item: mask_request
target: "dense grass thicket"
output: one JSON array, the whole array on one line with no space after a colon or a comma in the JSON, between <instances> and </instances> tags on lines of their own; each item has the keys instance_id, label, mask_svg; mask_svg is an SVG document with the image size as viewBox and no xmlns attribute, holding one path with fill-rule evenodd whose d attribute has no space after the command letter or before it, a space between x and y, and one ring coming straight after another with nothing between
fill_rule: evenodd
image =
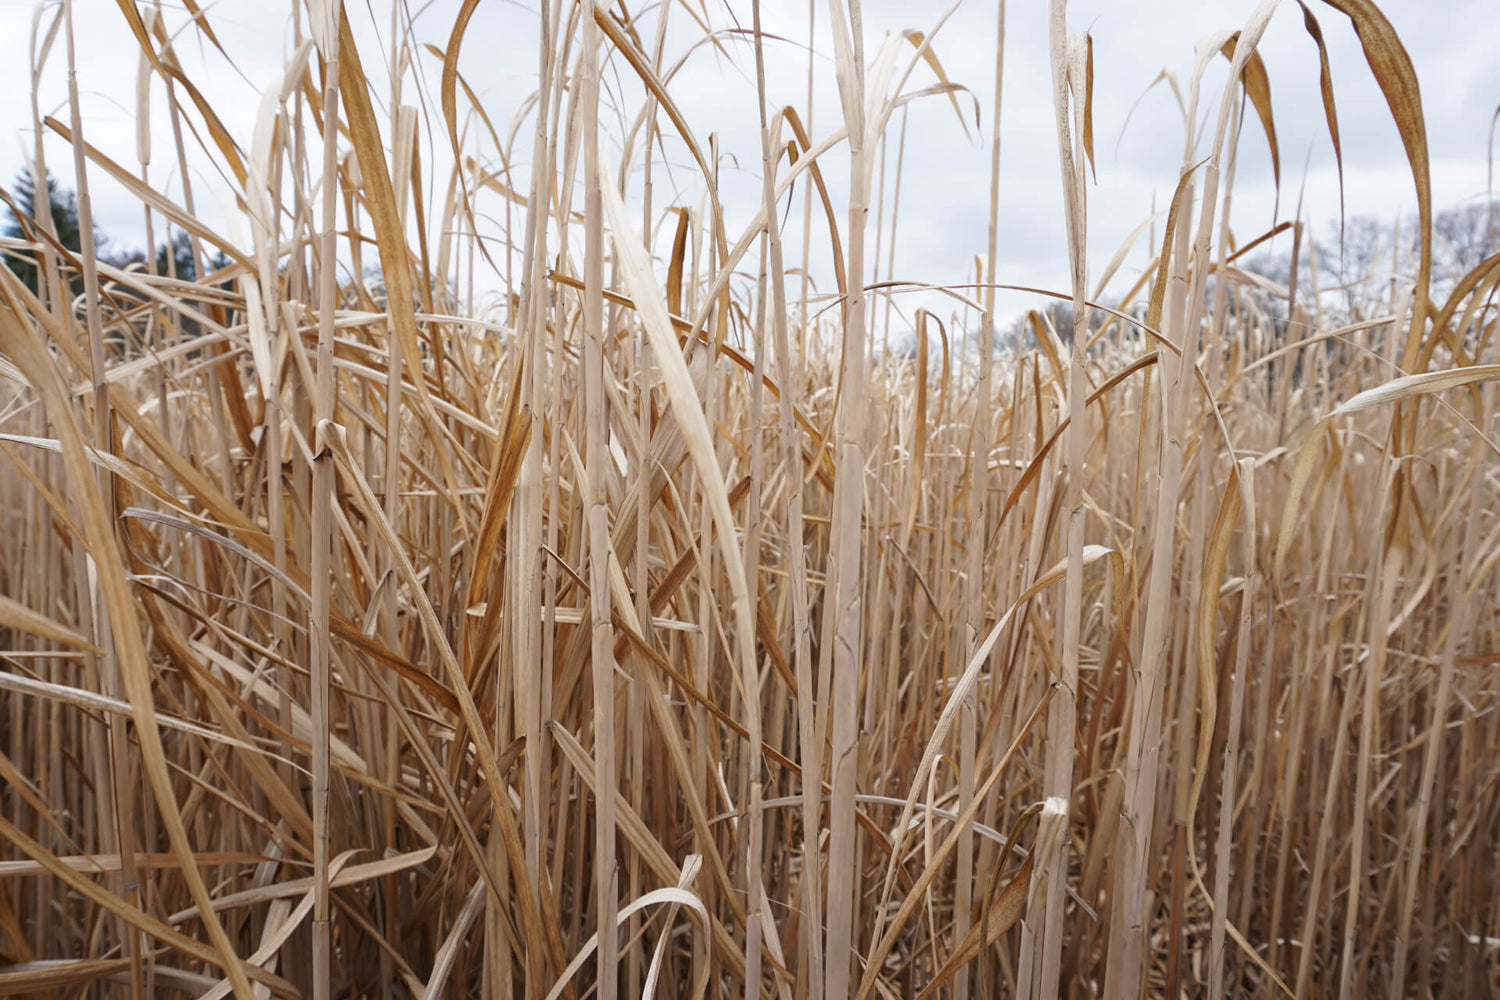
<instances>
[{"instance_id":1,"label":"dense grass thicket","mask_svg":"<svg viewBox=\"0 0 1500 1000\"><path fill-rule=\"evenodd\" d=\"M881 141L908 102L974 102L943 70L941 29L865 46L858 0L818 8L818 51L831 55L843 118L806 130L807 110L768 104L759 7L735 3L739 29L702 36L758 84L759 199L726 223L715 143L674 102L675 27L708 24L698 4L540 3L533 99L519 108L484 106L463 73L486 54L466 1L431 39L397 5L380 50L355 42L364 4L288 3L289 58L247 135L230 134L185 67L235 57L211 9L89 4L140 52L137 107L165 97L133 163L88 145L77 97L35 122L34 200L49 170L78 195L78 250L60 243L44 203L0 249L31 275L0 274L0 992L50 996L867 998L871 997L1500 996L1500 464L1497 460L1497 254L1451 274L1433 264L1433 196L1418 80L1388 21L1366 0L1256 10L1182 78L1183 168L1138 269L1085 256L1093 143L1091 45L1053 0L1050 53L1071 285L1037 293L1024 342L996 349L997 187L973 197L991 236L933 311L897 309L910 351L887 350L887 303L911 287L876 264L897 229L899 152ZM1271 16L1359 37L1367 64L1323 68L1322 114L1339 149L1330 72L1373 74L1404 144L1420 212L1382 279L1329 291L1296 218L1263 235L1228 226L1239 142L1276 143L1268 78L1255 47ZM90 187L107 182L138 198L150 235L184 253L110 264L92 241ZM72 5L41 7L32 54L36 85L73 72ZM237 199L237 233L196 209L188 159L208 156ZM1280 284L1245 267L1264 237L1292 250ZM988 150L1002 115L999 87L979 99ZM178 163L144 162L168 135Z\"/></svg>"}]
</instances>

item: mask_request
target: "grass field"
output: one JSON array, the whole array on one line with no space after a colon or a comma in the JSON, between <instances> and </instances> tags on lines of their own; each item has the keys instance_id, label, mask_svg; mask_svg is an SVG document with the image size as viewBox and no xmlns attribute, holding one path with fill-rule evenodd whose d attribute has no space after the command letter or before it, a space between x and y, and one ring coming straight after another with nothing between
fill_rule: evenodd
<instances>
[{"instance_id":1,"label":"grass field","mask_svg":"<svg viewBox=\"0 0 1500 1000\"><path fill-rule=\"evenodd\" d=\"M283 82L269 86L253 134L230 135L178 50L236 51L209 7L181 32L133 1L101 11L142 56L136 91L169 100L146 129L214 163L238 200L239 234L228 234L159 163L123 162L85 144L77 90L35 132L69 139L70 160L34 163L78 192L82 245L60 245L44 211L2 249L36 264L36 288L0 271L0 993L52 996L734 997L738 998L1500 996L1500 465L1497 461L1497 255L1462 274L1435 269L1427 140L1415 72L1387 20L1368 0L1275 11L1311 33L1356 32L1385 101L1417 191L1419 247L1330 307L1296 218L1265 235L1293 248L1287 285L1243 267L1262 235L1229 228L1239 143L1276 144L1265 66L1253 50L1275 6L1263 6L1180 86L1188 132L1174 194L1127 266L1085 256L1093 146L1092 47L1054 3L1049 55L1072 284L1034 295L1025 342L996 346L998 179L988 193L989 242L936 308L897 311L911 349L890 350L888 304L909 288L878 261L897 231L900 153L883 142L908 102L979 102L987 152L1003 107L992 82L947 78L940 31L863 45L857 0L820 10L844 118L807 130L808 111L767 102L759 7L735 4L743 32L702 36L758 82L759 200L726 222L716 148L677 108L664 17L694 24L698 8L541 3L533 99L521 108L483 106L463 75L486 43L466 33L471 1L429 47L392 14L385 54L362 45L337 4L297 7ZM103 262L90 234L90 183L128 189L153 233L190 235L191 276ZM35 77L74 69L68 3L36 21ZM1335 150L1339 109L1325 86L1321 105Z\"/></svg>"}]
</instances>

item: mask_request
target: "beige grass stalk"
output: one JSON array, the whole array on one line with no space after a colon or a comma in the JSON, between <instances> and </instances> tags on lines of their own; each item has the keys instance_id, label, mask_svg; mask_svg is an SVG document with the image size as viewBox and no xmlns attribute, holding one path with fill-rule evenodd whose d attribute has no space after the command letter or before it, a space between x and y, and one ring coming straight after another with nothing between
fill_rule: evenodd
<instances>
[{"instance_id":1,"label":"beige grass stalk","mask_svg":"<svg viewBox=\"0 0 1500 1000\"><path fill-rule=\"evenodd\" d=\"M150 107L151 95L152 58L145 49L138 55L136 90L136 141L140 178L143 186L149 186L149 169L151 157ZM156 373L156 381L158 416L164 431L168 430L169 422L166 370L161 367ZM148 321L152 349L160 352L165 346L166 311L159 312L153 311ZM142 206L146 245L153 249L156 245L154 226L154 212L148 203ZM155 9L149 8L143 12L143 22L149 31L155 23L158 13ZM146 274L155 276L157 268L155 252L146 254Z\"/></svg>"},{"instance_id":2,"label":"beige grass stalk","mask_svg":"<svg viewBox=\"0 0 1500 1000\"><path fill-rule=\"evenodd\" d=\"M816 20L817 0L807 0L808 21L806 103L803 113L804 127L811 136L814 126L814 112L816 53ZM802 267L799 298L799 346L796 371L805 372L807 363L807 340L811 318L809 307L810 274L808 268ZM813 184L806 184L804 188L802 228L801 260L805 263L811 259L810 249L813 226Z\"/></svg>"},{"instance_id":3,"label":"beige grass stalk","mask_svg":"<svg viewBox=\"0 0 1500 1000\"><path fill-rule=\"evenodd\" d=\"M1241 733L1256 595L1255 582L1257 576L1254 459L1239 460L1237 477L1230 483L1241 491L1242 557L1246 571L1240 597L1240 612L1234 644L1235 654L1230 693L1230 712L1223 752L1221 797L1218 808L1219 820L1214 858L1213 914L1210 928L1208 994L1211 1000L1220 1000L1225 994L1225 937L1228 921L1229 895Z\"/></svg>"},{"instance_id":4,"label":"beige grass stalk","mask_svg":"<svg viewBox=\"0 0 1500 1000\"><path fill-rule=\"evenodd\" d=\"M527 743L523 821L527 881L539 899L545 890L550 803L550 733L544 724L550 713L552 682L550 637L554 634L556 599L556 572L548 573L544 583L541 553L544 503L542 410L546 395L546 300L544 271L547 254L547 207L551 202L551 169L532 171L522 242L522 284L514 323L522 373L517 385L524 404L519 418L529 424L528 440L508 518L515 540L506 560L508 601L513 621L511 629L515 694ZM552 164L547 120L553 102L555 43L558 5L544 3L539 7L538 50L538 87L532 157L534 164ZM527 995L535 997L543 985L528 982ZM537 593L543 592L542 615L535 614ZM551 540L555 552L556 523L554 519ZM544 647L543 625L548 641Z\"/></svg>"},{"instance_id":5,"label":"beige grass stalk","mask_svg":"<svg viewBox=\"0 0 1500 1000\"><path fill-rule=\"evenodd\" d=\"M68 73L68 100L72 132L74 169L77 182L77 218L84 289L84 303L92 395L92 430L95 446L111 454L114 450L109 395L107 390L96 242L84 149L75 57L73 8L71 0L64 0L62 11L64 44ZM140 899L135 858L134 796L124 719L111 715L108 727L108 750L99 739L91 744L95 774L109 774L109 781L96 783L102 845L126 858L118 883L119 891L134 903ZM87 605L93 610L87 634L103 652L102 659L91 656L85 661L93 670L102 693L113 698L120 694L120 665L111 635L111 622L95 585L88 588ZM141 995L140 939L123 922L116 925L131 961L131 995ZM113 478L103 467L96 470L100 496L111 519L115 513Z\"/></svg>"},{"instance_id":6,"label":"beige grass stalk","mask_svg":"<svg viewBox=\"0 0 1500 1000\"><path fill-rule=\"evenodd\" d=\"M988 534L989 455L993 423L992 402L992 375L994 363L994 331L992 310L986 309L980 319L978 371L972 420L968 429L966 519L968 532L963 600L964 616L963 641L952 649L956 674L974 656L985 630L984 583L985 544ZM961 709L958 755L958 811L967 811L973 799L976 773L978 690L971 690ZM974 882L974 837L971 829L963 829L959 838L953 904L954 940L963 941L970 930ZM970 995L971 968L967 965L959 969L953 981L956 996ZM998 174L998 146L992 154L992 214L995 210L993 197ZM998 98L994 114L995 134L998 143ZM1004 69L997 63L997 78ZM1003 8L999 16L1003 26ZM992 298L992 288L985 291Z\"/></svg>"},{"instance_id":7,"label":"beige grass stalk","mask_svg":"<svg viewBox=\"0 0 1500 1000\"><path fill-rule=\"evenodd\" d=\"M767 220L763 260L768 262L770 273L763 272L760 284L750 418L751 449L749 513L745 539L747 584L753 602L760 603L760 550L762 542L761 507L765 469L762 409L767 344L762 331L773 329L779 357L785 346L786 308L782 256L774 190L774 168L779 159L768 122L764 52L760 0L752 0L758 106L762 154L762 201ZM747 755L746 773L751 827L747 848L747 880L751 893L746 938L747 996L760 993L761 916L763 909L761 870L763 859L762 785L758 753ZM803 880L818 871L816 808L814 803L814 824L803 829ZM817 940L820 924L811 905L803 917L810 962L822 953ZM819 790L821 770L803 774L803 786ZM787 463L783 469L788 476L800 479L800 464ZM758 703L761 697L758 684L744 695ZM815 904L818 896L804 892L804 899ZM793 574L806 569L788 566ZM789 534L797 529L789 524ZM816 993L821 998L821 982ZM759 716L758 705L752 713ZM767 278L771 286L767 296ZM810 689L803 696L811 698Z\"/></svg>"},{"instance_id":8,"label":"beige grass stalk","mask_svg":"<svg viewBox=\"0 0 1500 1000\"><path fill-rule=\"evenodd\" d=\"M1087 38L1066 35L1066 0L1052 0L1049 12L1049 47L1072 288L1072 347L1067 392L1070 421L1065 435L1067 567L1060 610L1062 634L1060 685L1049 711L1046 747L1046 794L1053 809L1061 809L1059 843L1045 848L1053 866L1036 874L1036 885L1045 882L1042 941L1036 996L1058 996L1067 877L1070 862L1072 798L1081 640L1084 530L1084 461L1087 448L1085 346L1089 325L1086 301L1087 263L1087 185L1085 154L1078 146L1090 136L1092 58ZM1074 121L1070 129L1068 117L1070 98Z\"/></svg>"},{"instance_id":9,"label":"beige grass stalk","mask_svg":"<svg viewBox=\"0 0 1500 1000\"><path fill-rule=\"evenodd\" d=\"M329 1000L332 988L332 905L329 882L331 840L329 809L330 783L330 713L331 683L330 566L333 541L331 524L335 470L325 442L316 442L311 497L311 566L312 596L309 620L312 660L311 693L312 743L314 898L312 917L312 987L314 1000ZM336 262L338 159L338 113L340 93L340 8L332 1L322 8L320 48L324 58L324 112L320 249L318 256L318 343L313 404L314 427L323 428L335 418L337 385L333 366L334 324L338 301Z\"/></svg>"},{"instance_id":10,"label":"beige grass stalk","mask_svg":"<svg viewBox=\"0 0 1500 1000\"><path fill-rule=\"evenodd\" d=\"M54 321L60 321L64 313L61 288L61 275L52 242L57 236L47 179L43 120L39 98L39 82L64 12L59 4L46 31L42 31L43 8L35 7L28 44L28 75L33 144L29 166L37 225L49 237L36 258L38 269L37 291ZM51 705L49 710L44 787L47 793L47 804L55 811L63 807L66 800L62 777L63 716L60 705ZM36 575L39 596L55 592L62 570L60 553L51 552ZM38 927L49 927L52 910L53 887L49 881L37 892L34 919ZM50 664L49 676L60 683L71 671L65 660ZM46 433L46 416L38 412L36 430L39 435ZM51 934L44 934L40 943L44 952L51 946ZM47 471L49 480L57 475L54 469Z\"/></svg>"},{"instance_id":11,"label":"beige grass stalk","mask_svg":"<svg viewBox=\"0 0 1500 1000\"><path fill-rule=\"evenodd\" d=\"M794 415L798 366L790 341L783 244L777 224L774 168L779 158L767 118L763 42L760 24L760 3L754 5L756 40L757 84L760 95L762 140L762 210L769 222L766 231L771 292L770 325L780 381L778 430L783 448L781 475L786 485L785 562L790 593L792 649L797 688L797 739L801 769L802 867L800 881L802 911L799 924L807 971L805 985L808 1000L823 1000L827 969L824 959L822 869L820 849L823 747L817 728L816 691L811 657L807 558L804 547L803 458ZM811 184L807 189L804 210L804 242L810 232ZM805 304L807 273L803 270L803 295ZM809 90L813 82L809 62Z\"/></svg>"},{"instance_id":12,"label":"beige grass stalk","mask_svg":"<svg viewBox=\"0 0 1500 1000\"><path fill-rule=\"evenodd\" d=\"M858 699L863 606L859 592L863 542L865 347L864 239L871 169L866 128L862 17L859 0L848 0L847 18L841 0L830 0L831 29L835 48L835 68L849 142L850 170L846 263L847 297L842 314L842 350L840 376L844 396L836 417L837 463L830 531L831 540L827 575L824 632L834 642L828 699L831 703L831 793L829 842L837 847L829 855L826 1000L847 1000L854 960L855 926L860 894L853 850L855 797L858 786Z\"/></svg>"},{"instance_id":13,"label":"beige grass stalk","mask_svg":"<svg viewBox=\"0 0 1500 1000\"><path fill-rule=\"evenodd\" d=\"M400 526L402 511L401 482L402 461L403 347L400 336L390 336L387 346L385 401L384 507L386 519L393 525ZM397 218L403 234L407 228L408 191L416 131L416 108L400 105L400 81L399 60L392 52L393 71L391 100L394 111L392 151L392 187L397 200ZM383 629L388 645L396 646L397 588L386 587L383 611ZM383 576L394 576L394 555L381 552L380 570ZM398 45L394 33L391 45Z\"/></svg>"},{"instance_id":14,"label":"beige grass stalk","mask_svg":"<svg viewBox=\"0 0 1500 1000\"><path fill-rule=\"evenodd\" d=\"M994 299L997 279L997 257L999 250L999 222L1002 102L1005 62L1006 0L998 0L996 17L995 74L991 114L989 207L984 279L985 286L982 291L983 310L982 329L989 331L990 347L985 357L994 352L993 331L995 322ZM1001 607L1007 604L1007 594L1002 591L998 596ZM1013 391L1011 402L1014 406L1018 393ZM1012 420L1012 431L1016 423Z\"/></svg>"},{"instance_id":15,"label":"beige grass stalk","mask_svg":"<svg viewBox=\"0 0 1500 1000\"><path fill-rule=\"evenodd\" d=\"M595 839L594 862L595 917L599 935L597 959L597 994L600 1000L616 1000L619 957L616 915L618 904L618 875L616 857L615 791L617 783L614 658L609 583L608 469L605 464L606 438L609 432L603 386L603 347L604 217L600 194L602 167L599 155L599 95L598 36L596 0L589 0L584 18L580 57L580 100L584 159L585 227L583 317L584 349L583 374L586 465L592 478L593 496L586 497L592 662L595 787Z\"/></svg>"},{"instance_id":16,"label":"beige grass stalk","mask_svg":"<svg viewBox=\"0 0 1500 1000\"><path fill-rule=\"evenodd\" d=\"M645 497L653 474L645 454L651 437L649 347L644 338L636 337L634 344L637 448L633 460L634 491ZM634 611L647 643L652 641L648 555L650 550L650 517L637 516L631 584L634 590ZM642 197L641 228L650 247L653 233L653 158L658 107L654 94L649 94L642 116L644 137L642 152ZM640 812L646 811L646 732L644 726L633 726L630 735L629 781L633 808ZM670 7L662 7L657 22L657 30L651 55L653 72L660 76ZM627 993L634 996L641 991L642 955L638 949L630 949ZM647 709L644 683L630 685L628 711L631 719L644 719ZM629 882L627 892L632 900L642 895L642 867L638 853L629 858ZM626 932L629 939L641 932L640 918L633 915ZM619 327L612 311L610 329Z\"/></svg>"},{"instance_id":17,"label":"beige grass stalk","mask_svg":"<svg viewBox=\"0 0 1500 1000\"><path fill-rule=\"evenodd\" d=\"M1347 1000L1355 986L1355 951L1359 937L1358 918L1366 896L1362 888L1363 869L1366 862L1365 841L1369 810L1372 757L1376 754L1376 727L1380 715L1379 701L1389 649L1387 628L1395 589L1404 567L1406 550L1398 543L1372 561L1378 571L1372 575L1369 588L1373 599L1369 619L1369 660L1364 666L1363 700L1353 808L1353 825L1349 849L1350 860L1339 981L1339 1000ZM1358 976L1360 984L1365 983L1365 975Z\"/></svg>"},{"instance_id":18,"label":"beige grass stalk","mask_svg":"<svg viewBox=\"0 0 1500 1000\"><path fill-rule=\"evenodd\" d=\"M898 140L892 200L890 231L889 237L885 242L886 257L885 274L888 281L895 279L895 253L898 242L898 228L903 170L905 164L906 136L910 108L903 108L901 127ZM892 359L890 348L890 322L894 306L893 297L888 294L885 299L882 322L881 349L881 360L888 364ZM884 163L882 163L882 175L881 188L884 188ZM874 280L878 283L879 278L877 274Z\"/></svg>"},{"instance_id":19,"label":"beige grass stalk","mask_svg":"<svg viewBox=\"0 0 1500 1000\"><path fill-rule=\"evenodd\" d=\"M1249 627L1255 598L1254 580L1256 571L1253 464L1241 459L1238 470L1241 510L1244 516L1244 580L1240 597L1240 622L1234 645L1236 656L1230 688L1231 710L1220 769L1219 831L1214 853L1213 914L1209 941L1210 995L1216 1000L1223 990L1224 936L1227 930L1229 870L1232 866L1232 835L1245 677L1250 641ZM1231 92L1229 116L1235 123L1229 137L1216 263L1216 273L1226 273L1232 238L1230 230L1231 205L1243 119L1243 103L1239 92ZM1229 282L1216 282L1207 342L1207 382L1214 391L1222 391L1220 372L1223 342L1229 334ZM1223 682L1222 673L1213 662L1197 662L1200 679L1214 677L1213 689L1201 693L1202 730L1198 735L1197 761L1205 761L1218 741L1222 724L1217 722ZM1192 566L1201 567L1202 539L1207 539L1206 521L1212 487L1212 463L1200 460L1197 467L1194 527L1195 546ZM1196 813L1203 780L1194 775L1195 789L1183 812ZM1200 621L1204 613L1203 600L1217 602L1217 595L1205 595L1203 582L1197 584ZM1190 852L1193 871L1197 873L1195 836L1186 836L1185 851ZM1184 815L1188 831L1193 829L1195 815ZM1197 643L1189 643L1189 649L1203 657Z\"/></svg>"}]
</instances>

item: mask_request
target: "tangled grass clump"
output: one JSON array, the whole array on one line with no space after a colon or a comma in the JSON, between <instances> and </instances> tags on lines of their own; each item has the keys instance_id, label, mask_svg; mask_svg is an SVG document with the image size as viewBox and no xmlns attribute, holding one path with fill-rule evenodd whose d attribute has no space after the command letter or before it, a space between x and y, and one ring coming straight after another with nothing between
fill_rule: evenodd
<instances>
[{"instance_id":1,"label":"tangled grass clump","mask_svg":"<svg viewBox=\"0 0 1500 1000\"><path fill-rule=\"evenodd\" d=\"M1410 159L1424 237L1410 272L1342 318L1311 291L1246 272L1227 214L1242 123L1276 143L1267 73L1255 50L1274 3L1214 44L1231 66L1223 94L1207 92L1202 63L1184 90L1185 164L1150 263L1132 288L1088 277L1086 172L1092 156L1092 39L1069 35L1057 0L1049 40L1072 283L1027 317L1031 347L996 350L996 195L979 281L947 285L954 316L914 311L910 355L874 350L875 309L919 282L870 279L887 214L874 167L895 109L963 94L938 59L941 31L899 35L867 54L857 0L829 8L842 121L809 135L804 111L768 106L759 4L728 34L687 3L708 44L756 69L761 198L742 232L725 223L715 153L675 101L667 6L539 5L537 90L516 113L480 103L461 70L484 56L468 0L430 43L398 4L387 39L388 93L341 3L293 3L290 58L263 98L253 135L233 135L194 83L189 38L208 67L230 65L235 40L191 1L183 14L125 0L108 14L141 51L138 108L166 95L132 167L87 144L72 76L68 123L38 114L33 177L46 177L44 134L74 149L82 246L60 244L44 204L0 250L35 267L33 286L0 268L0 992L40 995L710 997L1495 995L1500 989L1500 631L1495 312L1500 256L1434 285L1428 157L1416 75L1389 23L1370 2L1330 0L1358 33ZM138 200L150 225L187 234L192 275L102 261L90 237L89 183L106 177ZM186 179L192 140L226 178L248 240L229 236L150 179L149 148L169 132ZM60 31L72 74L72 6L40 8L32 80L41 87ZM833 259L838 292L809 288L815 253ZM848 160L847 203L836 207L825 170ZM1326 52L1322 101L1339 148ZM600 122L606 81L620 125Z\"/></svg>"}]
</instances>

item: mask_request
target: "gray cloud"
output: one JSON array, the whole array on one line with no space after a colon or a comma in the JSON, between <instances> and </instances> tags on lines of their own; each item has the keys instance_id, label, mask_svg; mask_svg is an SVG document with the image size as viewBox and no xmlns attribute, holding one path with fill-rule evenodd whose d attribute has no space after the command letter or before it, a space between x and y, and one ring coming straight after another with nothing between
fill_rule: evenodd
<instances>
[{"instance_id":1,"label":"gray cloud","mask_svg":"<svg viewBox=\"0 0 1500 1000\"><path fill-rule=\"evenodd\" d=\"M1196 41L1213 30L1239 27L1253 8L1250 3L1173 0L1127 7L1098 0L1074 0L1068 25L1094 32L1097 176L1088 193L1091 271L1097 272L1128 233L1171 195L1182 155L1183 121L1166 86L1146 89L1164 67L1187 86ZM968 136L945 98L926 98L909 106L895 273L917 281L960 281L986 246L989 176L988 130L994 71L994 6L962 5L936 39L935 49L952 79L968 86L981 105L981 130L975 133L972 99L961 100ZM1011 3L1006 37L998 266L1003 281L1062 286L1068 273L1043 3ZM1439 206L1483 193L1488 120L1500 95L1500 74L1481 33L1453 27L1486 23L1489 4L1474 0L1433 5L1407 0L1384 5L1412 56L1421 80ZM1249 117L1241 146L1233 222L1238 236L1247 239L1293 211L1305 181L1306 213L1320 222L1337 213L1337 182L1318 93L1318 55L1295 4L1282 3L1260 47L1270 75L1283 172L1279 206L1259 125ZM1350 213L1411 214L1415 205L1402 147L1348 20L1327 5L1316 5L1332 60L1345 156L1346 200ZM689 56L671 88L701 142L717 132L724 151L725 208L733 225L743 225L758 202L759 143L750 48L726 38L727 56L705 45ZM241 144L248 147L260 90L278 76L290 42L289 6L258 0L220 0L209 15L240 73L191 34L180 46L188 70ZM135 48L113 3L79 2L78 47L86 135L119 161L134 167ZM481 3L463 49L462 69L501 131L534 82L536 16L513 3ZM0 130L15 141L0 166L7 184L30 145L26 68L31 6L16 0L0 0L0 81L13 98L0 105ZM806 106L806 6L770 0L763 5L766 30L785 39L767 46L768 85L773 103ZM90 171L97 220L124 245L143 242L140 206L98 171ZM819 3L813 130L820 136L841 120L826 14ZM868 58L889 29L930 29L937 7L882 0L864 6ZM390 29L384 7L377 25L359 7L351 8L367 70L382 101L388 92L383 46ZM153 105L153 181L180 198L160 84ZM657 173L658 205L674 183L690 202L702 188L683 148L665 127L671 174ZM200 213L219 226L230 195L203 155L193 156ZM421 40L444 46L455 3L443 1L423 10L415 28ZM64 65L60 45L43 79L43 109L66 118ZM824 169L843 227L848 155L841 147L827 157ZM1228 66L1220 58L1205 77L1201 107L1216 113ZM667 52L679 54L699 30L676 9ZM48 161L63 175L71 174L69 149L49 138ZM890 131L886 184L894 185L898 115ZM829 287L824 237L814 236L820 283ZM447 169L441 133L426 152L431 167ZM431 86L439 74L431 55L415 56ZM626 111L636 110L640 89L626 79ZM717 28L735 25L722 6L710 8ZM917 69L914 86L933 83L927 68ZM792 212L793 230L800 229L800 196ZM182 24L182 11L167 8L172 25Z\"/></svg>"}]
</instances>

